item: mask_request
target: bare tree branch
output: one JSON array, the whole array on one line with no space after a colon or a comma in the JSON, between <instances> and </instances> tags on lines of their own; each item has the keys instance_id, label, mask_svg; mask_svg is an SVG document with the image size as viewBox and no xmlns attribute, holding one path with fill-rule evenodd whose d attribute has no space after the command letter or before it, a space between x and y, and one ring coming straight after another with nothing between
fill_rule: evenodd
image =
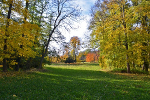
<instances>
[{"instance_id":1,"label":"bare tree branch","mask_svg":"<svg viewBox=\"0 0 150 100\"><path fill-rule=\"evenodd\" d=\"M50 9L49 13L52 15L52 19L50 21L51 28L48 32L48 39L47 39L45 47L44 47L45 49L42 55L40 67L39 65L39 68L42 68L42 64L43 60L47 53L48 47L50 43L50 42L52 39L56 41L57 41L58 38L54 37L56 38L52 37L52 35L57 33L58 32L59 37L61 33L58 31L57 31L60 26L63 26L60 24L64 24L62 23L66 21L64 20L71 21L75 21L72 19L77 19L77 16L78 18L80 14L79 10L80 11L77 7L71 5L72 0L53 0L48 3L52 3L50 4L49 5ZM70 26L68 27L72 27L71 25L67 25L67 22L65 27Z\"/></svg>"}]
</instances>

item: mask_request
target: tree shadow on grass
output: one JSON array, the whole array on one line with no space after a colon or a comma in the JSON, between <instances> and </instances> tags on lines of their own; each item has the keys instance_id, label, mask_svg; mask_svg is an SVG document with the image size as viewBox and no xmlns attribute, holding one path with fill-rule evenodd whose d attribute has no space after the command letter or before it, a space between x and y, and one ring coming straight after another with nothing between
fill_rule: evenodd
<instances>
[{"instance_id":1,"label":"tree shadow on grass","mask_svg":"<svg viewBox=\"0 0 150 100\"><path fill-rule=\"evenodd\" d=\"M37 100L35 99L44 100L73 100L77 99L82 100L109 100L113 99L116 100L121 99L125 100L129 99L130 100L137 99L142 100L150 98L150 88L149 81L142 81L125 77L125 76L114 75L109 73L99 71L83 70L68 69L56 68L49 67L45 68L49 71L44 72L39 72L29 73L29 75L25 77L17 77L13 79L9 79L7 82L3 80L1 84L5 84L3 86L3 92L4 96L0 97L0 99L4 99L7 96L11 96L7 98L10 99L14 98L23 99L28 99ZM9 90L6 92L4 91ZM0 94L2 93L1 91Z\"/></svg>"}]
</instances>

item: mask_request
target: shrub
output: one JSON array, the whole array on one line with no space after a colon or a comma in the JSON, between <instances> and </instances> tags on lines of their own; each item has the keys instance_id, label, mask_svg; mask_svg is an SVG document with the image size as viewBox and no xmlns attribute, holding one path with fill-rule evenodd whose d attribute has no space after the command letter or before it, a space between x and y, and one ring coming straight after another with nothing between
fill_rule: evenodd
<instances>
[{"instance_id":1,"label":"shrub","mask_svg":"<svg viewBox=\"0 0 150 100\"><path fill-rule=\"evenodd\" d=\"M71 57L68 57L65 61L65 63L74 63L75 62L73 58L74 57L69 56Z\"/></svg>"}]
</instances>

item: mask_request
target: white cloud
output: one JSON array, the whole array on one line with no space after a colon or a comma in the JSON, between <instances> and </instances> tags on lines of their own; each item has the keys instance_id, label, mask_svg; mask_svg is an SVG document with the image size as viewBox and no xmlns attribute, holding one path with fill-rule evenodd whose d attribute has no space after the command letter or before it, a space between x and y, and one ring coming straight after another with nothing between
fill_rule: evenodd
<instances>
[{"instance_id":1,"label":"white cloud","mask_svg":"<svg viewBox=\"0 0 150 100\"><path fill-rule=\"evenodd\" d=\"M85 17L83 19L78 22L74 23L73 26L77 28L75 29L70 29L70 31L67 31L63 29L64 30L61 30L63 35L66 37L66 42L69 42L70 38L74 36L77 36L81 39L83 39L85 34L89 34L88 28L89 24L89 21L91 17L90 16L90 12L91 8L97 0L79 0L81 1L77 0L75 2L75 3L80 6L80 7L82 11L82 15L80 16Z\"/></svg>"},{"instance_id":2,"label":"white cloud","mask_svg":"<svg viewBox=\"0 0 150 100\"><path fill-rule=\"evenodd\" d=\"M82 39L83 37L84 39L84 34L87 34L88 33L88 29L90 17L91 16L87 15L84 17L84 20L80 20L79 22L74 23L74 26L79 28L75 29L72 29L67 33L63 35L66 35L66 41L69 41L71 37L76 36L77 36Z\"/></svg>"},{"instance_id":3,"label":"white cloud","mask_svg":"<svg viewBox=\"0 0 150 100\"><path fill-rule=\"evenodd\" d=\"M89 31L88 32L89 21L91 17L90 16L90 12L91 8L97 0L79 0L81 1L77 0L74 2L81 7L82 13L82 17L85 17L83 19L76 23L74 23L74 26L79 28L75 29L71 29L68 33L66 31L65 33L67 34L63 34L66 36L66 41L68 42L72 36L77 36L82 39L82 37L83 39L85 34L90 34L88 33Z\"/></svg>"},{"instance_id":4,"label":"white cloud","mask_svg":"<svg viewBox=\"0 0 150 100\"><path fill-rule=\"evenodd\" d=\"M92 7L97 0L79 0L81 1L76 1L76 4L80 6L83 12L83 14L89 14L90 12L91 7Z\"/></svg>"}]
</instances>

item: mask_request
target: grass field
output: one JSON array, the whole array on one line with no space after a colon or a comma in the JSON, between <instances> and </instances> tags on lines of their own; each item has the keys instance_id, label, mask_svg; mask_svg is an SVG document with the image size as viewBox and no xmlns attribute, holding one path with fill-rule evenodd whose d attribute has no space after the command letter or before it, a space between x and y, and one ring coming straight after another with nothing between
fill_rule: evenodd
<instances>
[{"instance_id":1,"label":"grass field","mask_svg":"<svg viewBox=\"0 0 150 100\"><path fill-rule=\"evenodd\" d=\"M139 74L141 75L131 74L119 74L110 72L102 71L101 71L99 66L96 64L73 65L58 65L54 64L56 65L50 65L45 67L46 70L41 71L17 72L0 73L0 100L23 100L27 99L32 100L149 100L150 98L150 77L149 75L145 75Z\"/></svg>"}]
</instances>

